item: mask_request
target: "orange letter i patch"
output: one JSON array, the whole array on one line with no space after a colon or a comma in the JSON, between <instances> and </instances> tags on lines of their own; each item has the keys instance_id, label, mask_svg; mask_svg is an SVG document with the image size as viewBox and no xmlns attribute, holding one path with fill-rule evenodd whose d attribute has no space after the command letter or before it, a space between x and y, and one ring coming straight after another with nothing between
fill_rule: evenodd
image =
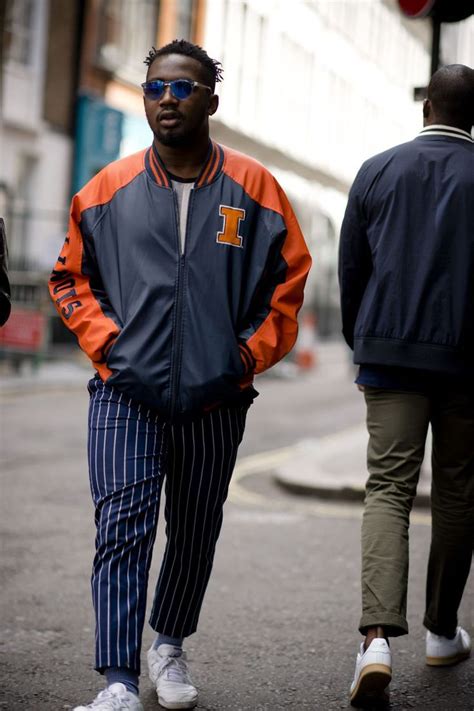
<instances>
[{"instance_id":1,"label":"orange letter i patch","mask_svg":"<svg viewBox=\"0 0 474 711\"><path fill-rule=\"evenodd\" d=\"M240 223L245 217L245 210L224 205L219 205L219 213L223 218L223 227L222 231L217 233L216 241L219 243L226 244L237 247L242 247L243 238L239 234Z\"/></svg>"}]
</instances>

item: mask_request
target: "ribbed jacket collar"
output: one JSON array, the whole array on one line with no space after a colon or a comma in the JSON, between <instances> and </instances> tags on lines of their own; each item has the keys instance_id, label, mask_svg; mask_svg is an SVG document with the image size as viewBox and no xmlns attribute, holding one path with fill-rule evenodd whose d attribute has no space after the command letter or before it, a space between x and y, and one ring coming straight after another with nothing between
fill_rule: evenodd
<instances>
[{"instance_id":1,"label":"ribbed jacket collar","mask_svg":"<svg viewBox=\"0 0 474 711\"><path fill-rule=\"evenodd\" d=\"M195 188L199 188L209 184L215 179L220 172L222 167L224 156L224 151L220 145L210 140L209 147L205 162L195 183ZM153 143L152 145L145 153L145 166L148 174L159 186L171 188L171 178Z\"/></svg>"},{"instance_id":2,"label":"ribbed jacket collar","mask_svg":"<svg viewBox=\"0 0 474 711\"><path fill-rule=\"evenodd\" d=\"M418 135L418 137L422 137L432 135L451 137L462 139L474 143L474 141L469 133L461 129L447 125L437 124L432 124L434 125L427 126L422 129Z\"/></svg>"}]
</instances>

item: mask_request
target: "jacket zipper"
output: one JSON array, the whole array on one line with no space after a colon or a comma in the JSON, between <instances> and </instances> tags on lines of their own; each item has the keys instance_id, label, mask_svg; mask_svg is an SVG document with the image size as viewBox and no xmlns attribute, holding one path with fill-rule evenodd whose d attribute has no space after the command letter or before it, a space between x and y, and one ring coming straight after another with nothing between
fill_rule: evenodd
<instances>
[{"instance_id":1,"label":"jacket zipper","mask_svg":"<svg viewBox=\"0 0 474 711\"><path fill-rule=\"evenodd\" d=\"M183 284L185 265L185 260L186 242L188 231L188 226L193 194L192 189L189 197L183 248L181 247L180 220L177 197L173 189L173 197L175 210L176 224L176 232L177 246L179 258L176 291L176 305L173 332L172 355L171 380L170 407L171 419L175 417L179 407L178 396L179 382L181 370L182 356L182 324L183 302L184 297L183 292Z\"/></svg>"}]
</instances>

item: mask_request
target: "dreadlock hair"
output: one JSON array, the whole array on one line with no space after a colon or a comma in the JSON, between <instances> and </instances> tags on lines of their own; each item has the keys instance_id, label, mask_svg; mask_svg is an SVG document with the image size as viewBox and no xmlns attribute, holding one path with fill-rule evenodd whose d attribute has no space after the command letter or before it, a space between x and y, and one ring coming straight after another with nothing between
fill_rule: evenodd
<instances>
[{"instance_id":1,"label":"dreadlock hair","mask_svg":"<svg viewBox=\"0 0 474 711\"><path fill-rule=\"evenodd\" d=\"M214 92L216 82L221 82L223 78L223 69L220 62L209 57L206 51L199 46L182 39L178 40L177 39L158 49L152 47L144 61L148 67L160 56L171 54L179 54L190 57L196 60L202 65L207 83Z\"/></svg>"}]
</instances>

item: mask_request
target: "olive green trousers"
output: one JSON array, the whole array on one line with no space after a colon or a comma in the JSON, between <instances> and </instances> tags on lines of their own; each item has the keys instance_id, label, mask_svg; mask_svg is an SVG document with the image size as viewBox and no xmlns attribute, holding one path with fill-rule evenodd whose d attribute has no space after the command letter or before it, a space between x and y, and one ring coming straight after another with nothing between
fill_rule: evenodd
<instances>
[{"instance_id":1,"label":"olive green trousers","mask_svg":"<svg viewBox=\"0 0 474 711\"><path fill-rule=\"evenodd\" d=\"M443 390L428 394L369 388L365 388L369 440L367 457L369 476L367 483L362 529L362 615L359 629L364 635L370 626L384 626L389 637L408 633L406 613L409 554L409 517L416 492L428 428L431 423L433 441L431 505L432 511L432 539L428 565L426 603L424 625L434 633L450 637L454 635L457 623L457 612L470 570L474 544L474 395L472 391L463 393Z\"/></svg>"}]
</instances>

